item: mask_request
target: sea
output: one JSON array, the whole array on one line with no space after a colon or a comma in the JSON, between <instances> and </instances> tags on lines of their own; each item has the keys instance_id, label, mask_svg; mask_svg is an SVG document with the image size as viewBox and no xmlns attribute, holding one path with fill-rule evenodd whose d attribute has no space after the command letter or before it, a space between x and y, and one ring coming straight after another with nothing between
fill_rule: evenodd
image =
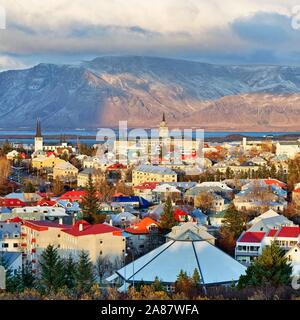
<instances>
[{"instance_id":1,"label":"sea","mask_svg":"<svg viewBox=\"0 0 300 320\"><path fill-rule=\"evenodd\" d=\"M43 133L44 140L48 143L56 143L60 141L60 136L63 135L67 136L71 136L71 138L67 138L68 143L76 144L79 138L81 143L92 144L96 143L97 130L85 129L67 129L63 130L43 130L42 135ZM254 138L258 138L275 137L290 135L300 136L300 132L262 132L222 131L204 131L204 139L210 138L210 140L213 138L220 138L225 137L231 135L240 135L245 137ZM21 129L9 130L0 128L0 142L7 140L12 143L33 144L34 140L35 130L25 129Z\"/></svg>"}]
</instances>

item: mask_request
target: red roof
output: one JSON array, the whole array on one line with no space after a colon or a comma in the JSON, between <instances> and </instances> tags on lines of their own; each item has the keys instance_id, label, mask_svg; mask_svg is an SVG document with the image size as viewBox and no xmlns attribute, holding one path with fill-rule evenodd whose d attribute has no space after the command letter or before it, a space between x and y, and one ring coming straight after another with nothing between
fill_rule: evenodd
<instances>
[{"instance_id":1,"label":"red roof","mask_svg":"<svg viewBox=\"0 0 300 320\"><path fill-rule=\"evenodd\" d=\"M15 218L8 219L4 221L6 222L21 223L24 221L22 219L18 217L13 217Z\"/></svg>"},{"instance_id":2,"label":"red roof","mask_svg":"<svg viewBox=\"0 0 300 320\"><path fill-rule=\"evenodd\" d=\"M119 163L115 163L117 164L113 164L107 167L107 170L120 170L125 169L128 167L124 165Z\"/></svg>"},{"instance_id":3,"label":"red roof","mask_svg":"<svg viewBox=\"0 0 300 320\"><path fill-rule=\"evenodd\" d=\"M38 221L24 220L24 225L38 231L45 231L49 229L50 228L57 228L64 229L71 228L71 226L62 224L55 223L50 221Z\"/></svg>"},{"instance_id":4,"label":"red roof","mask_svg":"<svg viewBox=\"0 0 300 320\"><path fill-rule=\"evenodd\" d=\"M57 156L56 155L54 152L50 151L47 152L47 157L53 156Z\"/></svg>"},{"instance_id":5,"label":"red roof","mask_svg":"<svg viewBox=\"0 0 300 320\"><path fill-rule=\"evenodd\" d=\"M176 221L180 222L184 219L181 219L189 216L189 214L188 213L182 210L177 208L174 213L174 218L175 216Z\"/></svg>"},{"instance_id":6,"label":"red roof","mask_svg":"<svg viewBox=\"0 0 300 320\"><path fill-rule=\"evenodd\" d=\"M151 218L147 217L144 217L139 223L135 224L131 227L126 228L125 231L129 233L136 234L148 234L149 232L149 226L153 225L154 223L158 228L159 224L159 223Z\"/></svg>"},{"instance_id":7,"label":"red roof","mask_svg":"<svg viewBox=\"0 0 300 320\"><path fill-rule=\"evenodd\" d=\"M26 203L18 199L14 198L2 198L4 199L0 199L0 206L7 207L22 207L27 205Z\"/></svg>"},{"instance_id":8,"label":"red roof","mask_svg":"<svg viewBox=\"0 0 300 320\"><path fill-rule=\"evenodd\" d=\"M268 185L275 185L282 188L286 188L287 186L286 184L276 179L265 179L264 182Z\"/></svg>"},{"instance_id":9,"label":"red roof","mask_svg":"<svg viewBox=\"0 0 300 320\"><path fill-rule=\"evenodd\" d=\"M58 200L64 200L77 201L81 201L84 196L86 193L86 191L69 191L65 193L60 197L59 196Z\"/></svg>"},{"instance_id":10,"label":"red roof","mask_svg":"<svg viewBox=\"0 0 300 320\"><path fill-rule=\"evenodd\" d=\"M37 205L44 206L53 206L57 204L57 202L53 200L49 200L43 199L39 201L38 200Z\"/></svg>"},{"instance_id":11,"label":"red roof","mask_svg":"<svg viewBox=\"0 0 300 320\"><path fill-rule=\"evenodd\" d=\"M159 182L146 182L142 183L134 187L135 189L142 190L153 190L161 183Z\"/></svg>"},{"instance_id":12,"label":"red roof","mask_svg":"<svg viewBox=\"0 0 300 320\"><path fill-rule=\"evenodd\" d=\"M277 235L277 237L281 237L296 238L299 236L300 232L300 227L285 226L281 228L281 229Z\"/></svg>"},{"instance_id":13,"label":"red roof","mask_svg":"<svg viewBox=\"0 0 300 320\"><path fill-rule=\"evenodd\" d=\"M267 236L270 237L274 237L278 231L279 230L273 229L271 229L268 234Z\"/></svg>"},{"instance_id":14,"label":"red roof","mask_svg":"<svg viewBox=\"0 0 300 320\"><path fill-rule=\"evenodd\" d=\"M245 232L242 236L242 237L238 242L256 243L260 243L263 239L265 235L265 232Z\"/></svg>"},{"instance_id":15,"label":"red roof","mask_svg":"<svg viewBox=\"0 0 300 320\"><path fill-rule=\"evenodd\" d=\"M115 235L121 235L121 229L105 224L98 224L92 225L87 222L84 220L80 220L75 223L72 227L62 231L66 233L75 236L95 235L97 234L112 233ZM80 226L82 226L82 230L80 232Z\"/></svg>"}]
</instances>

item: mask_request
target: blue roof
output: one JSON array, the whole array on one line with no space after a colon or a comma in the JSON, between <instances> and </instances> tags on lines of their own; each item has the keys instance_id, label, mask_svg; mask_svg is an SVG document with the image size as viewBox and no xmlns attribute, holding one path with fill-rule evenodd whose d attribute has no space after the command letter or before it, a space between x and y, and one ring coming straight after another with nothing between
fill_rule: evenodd
<instances>
[{"instance_id":1,"label":"blue roof","mask_svg":"<svg viewBox=\"0 0 300 320\"><path fill-rule=\"evenodd\" d=\"M139 203L140 208L148 208L150 204L147 200L142 197L136 196L121 196L119 197L113 197L113 201L116 202L126 203L130 203L134 202L135 203Z\"/></svg>"}]
</instances>

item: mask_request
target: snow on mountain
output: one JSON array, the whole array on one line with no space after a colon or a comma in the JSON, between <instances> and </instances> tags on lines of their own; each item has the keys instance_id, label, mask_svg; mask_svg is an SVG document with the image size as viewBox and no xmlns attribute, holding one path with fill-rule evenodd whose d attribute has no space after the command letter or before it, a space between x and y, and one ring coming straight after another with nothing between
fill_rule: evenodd
<instances>
[{"instance_id":1,"label":"snow on mountain","mask_svg":"<svg viewBox=\"0 0 300 320\"><path fill-rule=\"evenodd\" d=\"M190 61L148 57L119 56L97 58L91 61L85 61L78 65L65 65L41 64L26 70L8 71L0 73L0 127L34 126L37 115L41 118L44 126L55 128L97 127L106 125L117 126L119 120L128 120L130 126L147 126L156 125L161 118L162 112L166 112L169 124L176 125L185 124L188 118L191 125L200 125L206 128L240 130L246 126L265 130L281 127L285 130L298 127L300 116L300 68L280 66L222 66Z\"/></svg>"}]
</instances>

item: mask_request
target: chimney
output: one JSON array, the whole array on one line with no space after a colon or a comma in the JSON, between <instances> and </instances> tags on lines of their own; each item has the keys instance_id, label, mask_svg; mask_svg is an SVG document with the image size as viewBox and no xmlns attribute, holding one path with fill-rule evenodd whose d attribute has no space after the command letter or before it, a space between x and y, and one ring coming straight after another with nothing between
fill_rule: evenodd
<instances>
[{"instance_id":1,"label":"chimney","mask_svg":"<svg viewBox=\"0 0 300 320\"><path fill-rule=\"evenodd\" d=\"M63 219L61 218L59 218L59 225L63 225Z\"/></svg>"},{"instance_id":2,"label":"chimney","mask_svg":"<svg viewBox=\"0 0 300 320\"><path fill-rule=\"evenodd\" d=\"M109 221L109 225L112 226L113 226L113 223L111 218Z\"/></svg>"},{"instance_id":3,"label":"chimney","mask_svg":"<svg viewBox=\"0 0 300 320\"><path fill-rule=\"evenodd\" d=\"M79 225L79 230L80 232L83 231L83 224L81 222Z\"/></svg>"}]
</instances>

